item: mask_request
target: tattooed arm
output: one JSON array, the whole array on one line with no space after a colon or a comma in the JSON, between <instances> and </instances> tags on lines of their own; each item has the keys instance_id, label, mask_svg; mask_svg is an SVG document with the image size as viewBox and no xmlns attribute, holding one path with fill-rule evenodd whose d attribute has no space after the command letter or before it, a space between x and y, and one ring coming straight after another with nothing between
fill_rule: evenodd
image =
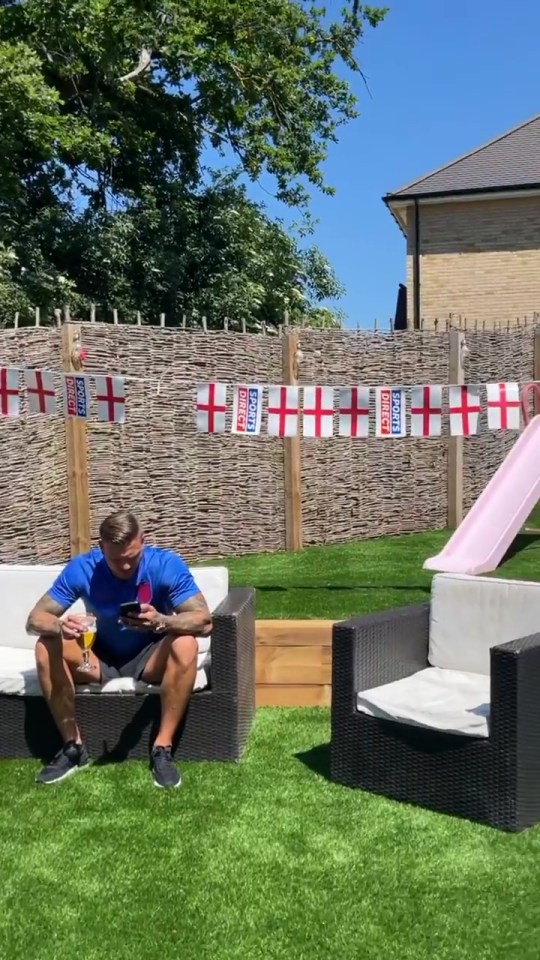
<instances>
[{"instance_id":1,"label":"tattooed arm","mask_svg":"<svg viewBox=\"0 0 540 960\"><path fill-rule=\"evenodd\" d=\"M66 636L69 631L69 627L67 623L61 625L60 618L65 611L61 604L55 601L46 593L37 603L29 614L26 625L27 632L36 635L46 637L57 637ZM73 631L72 636L77 635Z\"/></svg>"},{"instance_id":2,"label":"tattooed arm","mask_svg":"<svg viewBox=\"0 0 540 960\"><path fill-rule=\"evenodd\" d=\"M208 636L212 630L212 617L205 599L202 594L198 593L176 607L173 615L165 616L158 614L159 620L157 627L160 633L172 633L180 635Z\"/></svg>"}]
</instances>

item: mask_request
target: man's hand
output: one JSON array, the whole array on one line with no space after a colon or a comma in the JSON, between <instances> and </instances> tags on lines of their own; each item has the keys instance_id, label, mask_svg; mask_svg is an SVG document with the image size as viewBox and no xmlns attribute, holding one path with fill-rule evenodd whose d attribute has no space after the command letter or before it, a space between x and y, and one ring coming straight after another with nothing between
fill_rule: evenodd
<instances>
[{"instance_id":1,"label":"man's hand","mask_svg":"<svg viewBox=\"0 0 540 960\"><path fill-rule=\"evenodd\" d=\"M155 608L149 604L141 604L141 613L120 618L123 625L132 629L136 629L145 632L150 632L154 631L161 621L161 616Z\"/></svg>"},{"instance_id":2,"label":"man's hand","mask_svg":"<svg viewBox=\"0 0 540 960\"><path fill-rule=\"evenodd\" d=\"M67 640L74 639L78 640L83 632L83 615L69 614L60 620L60 626L62 638Z\"/></svg>"}]
</instances>

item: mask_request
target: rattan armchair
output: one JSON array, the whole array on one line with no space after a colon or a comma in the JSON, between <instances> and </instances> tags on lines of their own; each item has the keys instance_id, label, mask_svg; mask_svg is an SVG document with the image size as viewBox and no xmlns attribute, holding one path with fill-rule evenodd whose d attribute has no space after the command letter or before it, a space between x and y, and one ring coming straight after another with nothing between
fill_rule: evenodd
<instances>
[{"instance_id":1,"label":"rattan armchair","mask_svg":"<svg viewBox=\"0 0 540 960\"><path fill-rule=\"evenodd\" d=\"M363 712L359 708L359 693L402 681L430 668L430 632L434 620L430 602L339 622L333 627L331 733L331 780L434 810L463 817L509 831L519 831L540 821L540 633L506 639L511 626L503 625L503 642L499 643L496 631L489 636L487 688L490 694L487 736L471 736ZM536 617L529 600L521 616ZM540 585L535 584L535 605L538 601ZM519 634L521 628L517 622L513 630Z\"/></svg>"}]
</instances>

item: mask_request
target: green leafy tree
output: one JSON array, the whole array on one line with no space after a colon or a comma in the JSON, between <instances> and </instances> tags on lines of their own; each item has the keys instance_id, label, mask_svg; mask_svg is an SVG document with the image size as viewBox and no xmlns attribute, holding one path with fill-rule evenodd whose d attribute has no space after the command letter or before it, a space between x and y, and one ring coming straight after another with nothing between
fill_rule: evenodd
<instances>
[{"instance_id":1,"label":"green leafy tree","mask_svg":"<svg viewBox=\"0 0 540 960\"><path fill-rule=\"evenodd\" d=\"M325 11L303 0L11 0L5 0L0 11L0 110L6 134L0 166L0 238L5 244L9 279L31 299L42 290L42 302L62 299L62 293L94 293L101 270L101 300L116 299L129 306L162 288L158 302L216 311L217 316L240 308L241 300L253 296L251 313L272 323L288 297L293 312L302 301L313 322L326 318L316 305L339 290L323 255L313 249L305 251L232 183L206 185L202 159L209 146L225 160L234 157L234 173L255 180L266 174L274 180L278 199L306 209L309 186L332 192L321 172L329 143L336 139L339 126L356 116L356 103L338 65L360 71L354 54L366 26L377 26L386 11L355 3L332 22ZM142 256L154 281L133 287ZM94 248L111 261L107 275L88 255ZM186 245L202 248L202 267L196 270ZM224 252L212 235L226 237ZM170 219L163 243L164 211Z\"/></svg>"}]
</instances>

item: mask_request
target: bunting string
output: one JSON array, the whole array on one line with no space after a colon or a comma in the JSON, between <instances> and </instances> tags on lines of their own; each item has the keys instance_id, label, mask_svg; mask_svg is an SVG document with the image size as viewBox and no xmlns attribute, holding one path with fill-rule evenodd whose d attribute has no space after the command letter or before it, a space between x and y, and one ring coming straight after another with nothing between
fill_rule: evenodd
<instances>
[{"instance_id":1,"label":"bunting string","mask_svg":"<svg viewBox=\"0 0 540 960\"><path fill-rule=\"evenodd\" d=\"M287 438L301 434L305 439L338 437L361 438L440 437L447 421L451 436L477 435L484 417L490 430L521 430L524 410L522 389L537 388L540 380L478 384L427 384L375 386L364 384L337 386L304 384L292 385L258 383L242 384L219 381L199 383L166 372L159 378L114 374L52 371L33 366L0 366L0 417L19 417L21 410L21 398L25 390L28 412L39 415L88 418L95 405L98 421L124 424L126 415L126 382L153 384L158 395L162 389L184 385L194 392L196 430L201 433L230 433L249 436L264 432L271 437Z\"/></svg>"},{"instance_id":2,"label":"bunting string","mask_svg":"<svg viewBox=\"0 0 540 960\"><path fill-rule=\"evenodd\" d=\"M356 385L347 387L282 385L238 384L233 386L232 407L229 403L228 383L212 382L198 385L195 404L196 429L202 433L230 433L251 436L259 435L265 429L268 436L286 438L301 435L305 438L328 438L335 437L362 438L441 437L444 423L448 418L450 436L470 436L478 433L482 416L486 413L488 430L518 430L522 428L523 408L519 382L479 384L417 385L410 387ZM538 381L528 381L527 386L534 386Z\"/></svg>"}]
</instances>

